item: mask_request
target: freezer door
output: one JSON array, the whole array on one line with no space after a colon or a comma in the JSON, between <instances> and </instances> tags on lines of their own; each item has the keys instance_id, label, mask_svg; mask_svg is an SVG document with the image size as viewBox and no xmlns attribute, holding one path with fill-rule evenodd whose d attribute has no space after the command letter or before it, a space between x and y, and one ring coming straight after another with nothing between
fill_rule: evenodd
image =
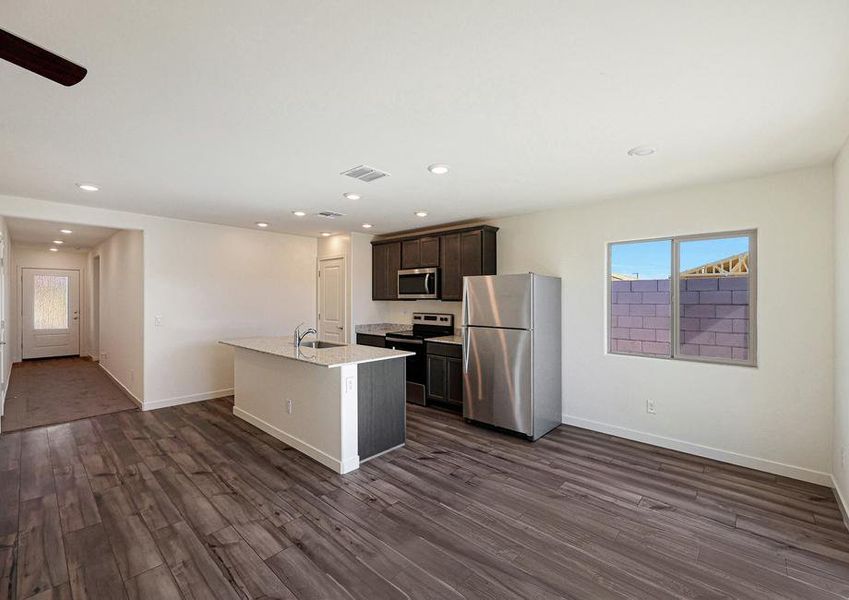
<instances>
[{"instance_id":1,"label":"freezer door","mask_svg":"<svg viewBox=\"0 0 849 600\"><path fill-rule=\"evenodd\" d=\"M532 367L533 332L526 330L469 327L464 329L464 417L529 435L533 435Z\"/></svg>"},{"instance_id":2,"label":"freezer door","mask_svg":"<svg viewBox=\"0 0 849 600\"><path fill-rule=\"evenodd\" d=\"M520 274L518 275L471 276L464 278L463 316L463 326L500 327L520 329L531 329L533 299L532 290L533 274Z\"/></svg>"}]
</instances>

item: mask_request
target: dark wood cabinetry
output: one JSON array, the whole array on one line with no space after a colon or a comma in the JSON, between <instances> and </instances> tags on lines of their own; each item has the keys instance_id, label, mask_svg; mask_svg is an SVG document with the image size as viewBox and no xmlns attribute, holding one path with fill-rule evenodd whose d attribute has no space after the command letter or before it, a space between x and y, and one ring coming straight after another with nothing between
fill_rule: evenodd
<instances>
[{"instance_id":1,"label":"dark wood cabinetry","mask_svg":"<svg viewBox=\"0 0 849 600\"><path fill-rule=\"evenodd\" d=\"M400 240L395 242L373 243L373 263L372 268L373 300L397 300L397 273L401 266L402 249Z\"/></svg>"},{"instance_id":2,"label":"dark wood cabinetry","mask_svg":"<svg viewBox=\"0 0 849 600\"><path fill-rule=\"evenodd\" d=\"M464 276L496 274L496 227L484 225L400 239L373 242L373 300L397 300L397 270L430 267L440 267L440 299L456 301L462 300L462 280Z\"/></svg>"},{"instance_id":3,"label":"dark wood cabinetry","mask_svg":"<svg viewBox=\"0 0 849 600\"><path fill-rule=\"evenodd\" d=\"M356 339L356 344L377 347L385 348L385 336L381 335L365 334L357 334Z\"/></svg>"},{"instance_id":4,"label":"dark wood cabinetry","mask_svg":"<svg viewBox=\"0 0 849 600\"><path fill-rule=\"evenodd\" d=\"M407 240L402 241L402 268L405 269L431 267L435 267L439 266L439 238L434 236L430 236Z\"/></svg>"},{"instance_id":5,"label":"dark wood cabinetry","mask_svg":"<svg viewBox=\"0 0 849 600\"><path fill-rule=\"evenodd\" d=\"M463 391L462 347L458 345L433 342L427 342L427 377L426 381L427 399L428 404L434 404L457 411L462 411Z\"/></svg>"},{"instance_id":6,"label":"dark wood cabinetry","mask_svg":"<svg viewBox=\"0 0 849 600\"><path fill-rule=\"evenodd\" d=\"M442 300L462 300L462 280L464 276L485 275L496 274L496 229L491 227L482 227L477 229L452 233L446 233L441 236L441 283L442 287L441 296Z\"/></svg>"}]
</instances>

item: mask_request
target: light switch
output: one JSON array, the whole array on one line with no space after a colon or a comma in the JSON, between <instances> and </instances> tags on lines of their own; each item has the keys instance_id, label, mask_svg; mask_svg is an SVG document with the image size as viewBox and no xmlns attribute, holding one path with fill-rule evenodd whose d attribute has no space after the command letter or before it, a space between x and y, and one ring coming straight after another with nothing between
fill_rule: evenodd
<instances>
[{"instance_id":1,"label":"light switch","mask_svg":"<svg viewBox=\"0 0 849 600\"><path fill-rule=\"evenodd\" d=\"M162 327L163 325L163 316L161 315L155 315L154 318L154 325L158 327Z\"/></svg>"}]
</instances>

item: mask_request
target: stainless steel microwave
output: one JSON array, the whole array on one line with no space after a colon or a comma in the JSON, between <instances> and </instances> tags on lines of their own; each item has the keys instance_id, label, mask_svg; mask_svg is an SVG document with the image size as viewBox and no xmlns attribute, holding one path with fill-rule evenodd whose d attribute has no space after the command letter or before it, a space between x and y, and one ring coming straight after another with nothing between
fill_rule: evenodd
<instances>
[{"instance_id":1,"label":"stainless steel microwave","mask_svg":"<svg viewBox=\"0 0 849 600\"><path fill-rule=\"evenodd\" d=\"M398 299L439 299L438 274L438 268L419 268L417 269L406 269L398 271Z\"/></svg>"}]
</instances>

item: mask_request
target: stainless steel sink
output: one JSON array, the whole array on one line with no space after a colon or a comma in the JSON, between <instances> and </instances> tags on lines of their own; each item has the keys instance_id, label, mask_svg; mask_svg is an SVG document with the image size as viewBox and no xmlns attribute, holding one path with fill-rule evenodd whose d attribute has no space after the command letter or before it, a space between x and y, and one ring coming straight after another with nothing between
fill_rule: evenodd
<instances>
[{"instance_id":1,"label":"stainless steel sink","mask_svg":"<svg viewBox=\"0 0 849 600\"><path fill-rule=\"evenodd\" d=\"M311 341L301 342L300 347L308 348L321 349L332 348L345 346L348 344L336 343L325 341L318 340L316 341Z\"/></svg>"}]
</instances>

